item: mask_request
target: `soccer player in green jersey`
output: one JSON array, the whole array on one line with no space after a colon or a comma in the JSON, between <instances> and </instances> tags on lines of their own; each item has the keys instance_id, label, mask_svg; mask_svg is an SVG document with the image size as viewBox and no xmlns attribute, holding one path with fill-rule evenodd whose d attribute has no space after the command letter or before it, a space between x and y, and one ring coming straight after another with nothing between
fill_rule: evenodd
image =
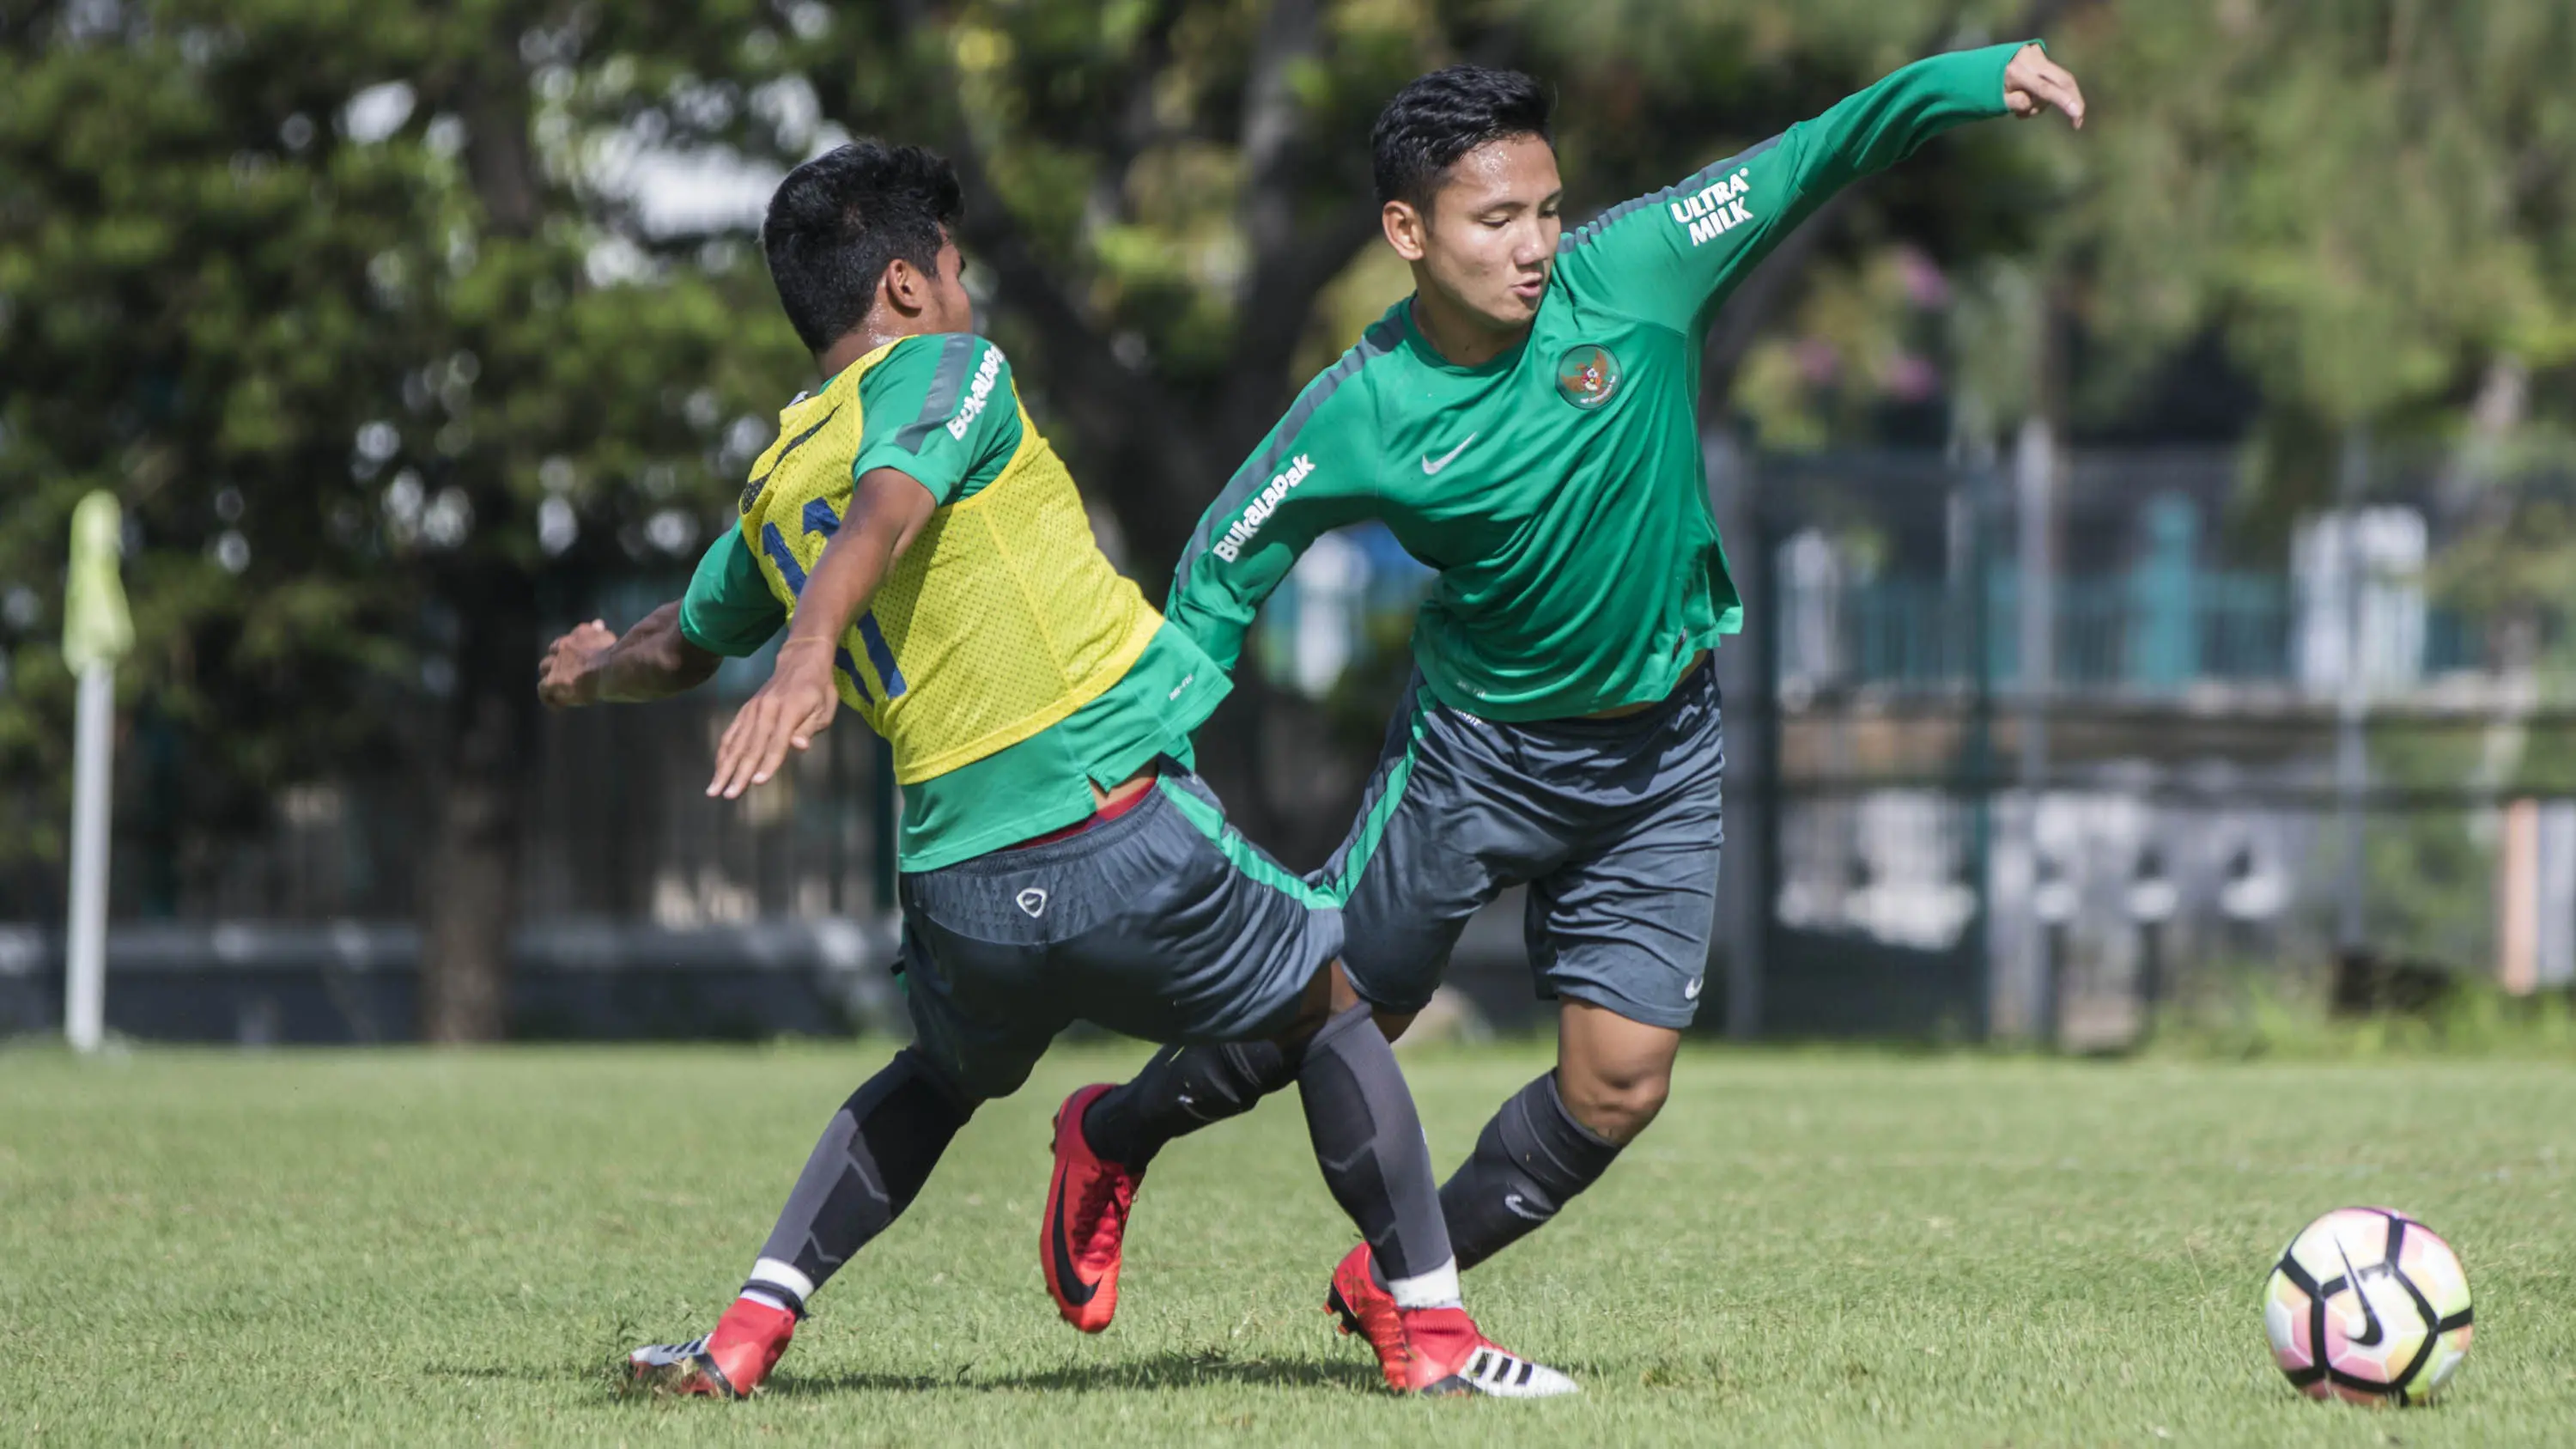
<instances>
[{"instance_id":1,"label":"soccer player in green jersey","mask_svg":"<svg viewBox=\"0 0 2576 1449\"><path fill-rule=\"evenodd\" d=\"M1373 517L1437 572L1413 636L1418 671L1346 843L1313 883L1344 904L1349 978L1393 1032L1428 1002L1465 919L1509 884L1529 885L1526 931L1540 996L1560 1001L1559 1063L1502 1106L1441 1195L1459 1264L1472 1267L1530 1232L1598 1178L1664 1105L1674 1056L1702 992L1721 836L1719 703L1707 654L1741 617L1707 499L1695 407L1710 316L1757 262L1834 192L1960 123L2057 109L2080 127L2085 103L2074 79L2034 43L1957 52L1910 65L1778 137L1565 232L1546 93L1525 75L1460 66L1419 78L1387 105L1372 136L1385 238L1411 266L1416 288L1309 386L1209 509L1179 563L1166 615L1230 670L1254 611L1321 531ZM1279 1060L1257 1047L1166 1051L1131 1082L1087 1101L1079 1122L1089 1151L1138 1177L1167 1140L1241 1110L1286 1081ZM1388 1331L1390 1302L1364 1243L1335 1272L1329 1303L1375 1341ZM1101 1208L1122 1219L1134 1185Z\"/></svg>"},{"instance_id":2,"label":"soccer player in green jersey","mask_svg":"<svg viewBox=\"0 0 2576 1449\"><path fill-rule=\"evenodd\" d=\"M737 1397L755 1391L781 1357L811 1297L906 1209L978 1105L1016 1090L1057 1033L1077 1018L1157 1041L1253 1042L1292 1061L1326 1184L1387 1262L1404 1323L1380 1358L1389 1385L1404 1392L1536 1397L1574 1391L1571 1379L1492 1345L1463 1310L1427 1145L1390 1047L1333 963L1342 935L1335 905L1243 841L1189 768L1189 734L1226 690L1223 675L1100 554L1071 476L1020 405L1002 352L975 335L951 234L963 203L949 164L914 147L839 146L791 171L771 201L761 240L784 307L827 380L790 402L741 495L739 524L710 548L686 594L618 638L595 621L556 642L541 672L540 695L557 707L660 698L706 681L724 656L751 654L784 629L774 672L722 738L711 795L766 782L846 704L888 739L908 806L900 854L904 930L898 968L916 1038L833 1113L736 1299L705 1338L638 1348L628 1360L637 1379L687 1393ZM1058 1219L1042 1228L1042 1276L1082 1327L1107 1327L1118 1273ZM1051 1197L1091 1207L1127 1181L1074 1148L1059 1149Z\"/></svg>"}]
</instances>

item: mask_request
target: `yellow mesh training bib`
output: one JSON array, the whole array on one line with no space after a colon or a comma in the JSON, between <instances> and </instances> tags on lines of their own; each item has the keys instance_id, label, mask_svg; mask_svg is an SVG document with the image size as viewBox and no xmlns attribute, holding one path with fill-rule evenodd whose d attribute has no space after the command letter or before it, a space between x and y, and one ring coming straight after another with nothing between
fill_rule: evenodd
<instances>
[{"instance_id":1,"label":"yellow mesh training bib","mask_svg":"<svg viewBox=\"0 0 2576 1449\"><path fill-rule=\"evenodd\" d=\"M1018 743L1058 722L1121 679L1151 641L1163 618L1100 552L1073 479L1022 409L1020 443L1000 474L971 497L938 508L840 643L835 676L840 696L891 743L899 782L917 784ZM774 594L792 615L806 578L848 511L855 484L851 472L863 433L858 382L891 348L872 351L817 392L783 410L779 440L755 463L741 505L741 533Z\"/></svg>"}]
</instances>

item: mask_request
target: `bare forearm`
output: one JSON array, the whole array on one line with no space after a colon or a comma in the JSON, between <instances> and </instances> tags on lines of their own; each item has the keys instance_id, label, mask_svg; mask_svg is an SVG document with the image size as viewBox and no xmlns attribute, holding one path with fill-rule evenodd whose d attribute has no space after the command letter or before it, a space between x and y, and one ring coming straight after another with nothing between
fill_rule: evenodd
<instances>
[{"instance_id":1,"label":"bare forearm","mask_svg":"<svg viewBox=\"0 0 2576 1449\"><path fill-rule=\"evenodd\" d=\"M872 469L858 480L848 518L841 530L829 541L805 580L781 655L782 669L790 657L827 666L839 642L869 605L891 569L926 523L934 503L919 483L897 470Z\"/></svg>"},{"instance_id":2,"label":"bare forearm","mask_svg":"<svg viewBox=\"0 0 2576 1449\"><path fill-rule=\"evenodd\" d=\"M721 657L689 642L679 628L679 604L666 603L627 632L615 644L590 658L578 684L587 702L643 702L669 697L705 682L721 664Z\"/></svg>"}]
</instances>

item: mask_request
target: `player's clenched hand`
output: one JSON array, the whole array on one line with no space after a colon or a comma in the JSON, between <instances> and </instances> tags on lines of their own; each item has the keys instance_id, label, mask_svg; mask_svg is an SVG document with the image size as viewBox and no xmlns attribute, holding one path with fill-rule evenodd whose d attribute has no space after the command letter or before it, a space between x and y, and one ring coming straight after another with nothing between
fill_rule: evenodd
<instances>
[{"instance_id":1,"label":"player's clenched hand","mask_svg":"<svg viewBox=\"0 0 2576 1449\"><path fill-rule=\"evenodd\" d=\"M791 639L782 644L773 677L741 708L720 742L715 772L706 794L737 799L750 786L768 782L783 763L789 749L806 750L814 736L829 724L839 703L832 677L832 641Z\"/></svg>"},{"instance_id":2,"label":"player's clenched hand","mask_svg":"<svg viewBox=\"0 0 2576 1449\"><path fill-rule=\"evenodd\" d=\"M2004 79L2004 100L2011 115L2026 119L2038 116L2053 108L2065 114L2077 129L2083 128L2087 105L2074 75L2052 61L2040 45L2025 45L2009 63Z\"/></svg>"},{"instance_id":3,"label":"player's clenched hand","mask_svg":"<svg viewBox=\"0 0 2576 1449\"><path fill-rule=\"evenodd\" d=\"M553 642L541 663L538 690L542 704L556 708L571 708L596 702L597 677L590 666L596 657L616 644L619 635L605 627L604 622L596 619L578 626Z\"/></svg>"}]
</instances>

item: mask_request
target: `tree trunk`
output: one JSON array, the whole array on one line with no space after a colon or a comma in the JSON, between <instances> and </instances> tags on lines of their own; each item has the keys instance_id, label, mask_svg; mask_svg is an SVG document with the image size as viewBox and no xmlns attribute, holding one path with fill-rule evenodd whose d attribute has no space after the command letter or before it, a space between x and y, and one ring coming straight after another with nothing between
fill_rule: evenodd
<instances>
[{"instance_id":1,"label":"tree trunk","mask_svg":"<svg viewBox=\"0 0 2576 1449\"><path fill-rule=\"evenodd\" d=\"M489 1042L502 1038L508 1023L509 941L517 914L522 814L536 720L537 615L532 579L493 547L491 562L443 571L437 594L459 613L455 681L431 803L432 841L419 910L422 927L420 1018L423 1038L438 1043ZM528 88L515 56L501 52L463 82L458 100L468 120L466 163L489 233L517 240L534 236L543 213L543 182L530 142ZM489 535L526 524L513 509L496 460L480 460L489 466L483 478L467 481L476 531Z\"/></svg>"},{"instance_id":2,"label":"tree trunk","mask_svg":"<svg viewBox=\"0 0 2576 1449\"><path fill-rule=\"evenodd\" d=\"M420 1015L423 1038L440 1044L500 1040L508 1023L509 941L517 914L524 801L535 718L536 619L527 580L493 569L450 595L470 609L460 633L455 692L431 806L432 838L421 903Z\"/></svg>"}]
</instances>

